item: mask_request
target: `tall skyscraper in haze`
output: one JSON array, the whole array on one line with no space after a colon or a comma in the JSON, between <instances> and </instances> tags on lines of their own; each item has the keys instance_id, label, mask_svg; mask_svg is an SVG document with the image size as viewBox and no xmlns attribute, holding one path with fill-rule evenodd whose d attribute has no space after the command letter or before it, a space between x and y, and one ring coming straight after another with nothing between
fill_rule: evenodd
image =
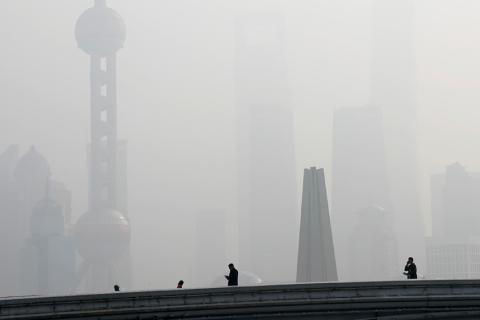
<instances>
[{"instance_id":1,"label":"tall skyscraper in haze","mask_svg":"<svg viewBox=\"0 0 480 320\"><path fill-rule=\"evenodd\" d=\"M206 211L200 213L197 218L196 225L195 259L194 266L194 270L192 277L195 281L192 286L209 287L219 275L222 275L225 269L226 261L230 261L227 256L227 251L226 240L227 236L226 223L226 216L224 212L220 211Z\"/></svg>"},{"instance_id":2,"label":"tall skyscraper in haze","mask_svg":"<svg viewBox=\"0 0 480 320\"><path fill-rule=\"evenodd\" d=\"M329 212L324 170L314 168L304 169L303 195L302 198L301 221L297 267L297 282L308 282L337 281L338 279Z\"/></svg>"},{"instance_id":3,"label":"tall skyscraper in haze","mask_svg":"<svg viewBox=\"0 0 480 320\"><path fill-rule=\"evenodd\" d=\"M392 203L392 211L395 217L398 237L408 234L408 239L403 238L399 245L399 254L405 259L410 256L414 257L420 270L424 264L425 251L423 219L420 207L419 197L416 128L416 88L414 30L414 0L373 0L373 34L372 105L382 108L388 168L388 182Z\"/></svg>"},{"instance_id":4,"label":"tall skyscraper in haze","mask_svg":"<svg viewBox=\"0 0 480 320\"><path fill-rule=\"evenodd\" d=\"M380 243L372 242L372 246L369 251L360 256L356 254L361 248L356 243L366 242L364 231L376 239L382 238L380 227L384 228L392 225L391 216L387 216L391 204L388 185L384 138L382 123L382 113L379 108L369 107L337 109L334 114L333 135L333 150L332 199L332 219L336 257L340 281L352 281L365 280L369 270L368 265L377 260L390 261L387 249ZM369 208L382 208L381 219L372 221L372 212ZM379 279L389 278L388 269L386 268L375 275ZM359 233L359 228L366 229Z\"/></svg>"},{"instance_id":5,"label":"tall skyscraper in haze","mask_svg":"<svg viewBox=\"0 0 480 320\"><path fill-rule=\"evenodd\" d=\"M433 229L432 237L427 238L427 276L432 279L472 279L480 277L480 219L479 215L480 209L480 173L467 171L460 163L454 163L446 168L445 173L433 175L431 179L431 201Z\"/></svg>"},{"instance_id":6,"label":"tall skyscraper in haze","mask_svg":"<svg viewBox=\"0 0 480 320\"><path fill-rule=\"evenodd\" d=\"M398 246L393 223L393 215L389 211L382 207L377 205L370 205L354 213L355 223L351 234L348 240L348 272L350 280L359 281L380 281L397 280L402 279L401 270L403 261L398 257Z\"/></svg>"},{"instance_id":7,"label":"tall skyscraper in haze","mask_svg":"<svg viewBox=\"0 0 480 320\"><path fill-rule=\"evenodd\" d=\"M30 236L30 220L33 207L45 196L45 187L50 176L51 176L50 165L44 156L38 152L36 148L32 146L27 153L22 156L17 163L14 174L14 185L16 196L16 214L18 217L20 230L17 236L21 243Z\"/></svg>"},{"instance_id":8,"label":"tall skyscraper in haze","mask_svg":"<svg viewBox=\"0 0 480 320\"><path fill-rule=\"evenodd\" d=\"M9 232L10 236L8 242L13 248L14 255L13 259L15 268L10 276L16 279L13 287L16 294L29 294L21 284L21 282L25 277L21 270L22 266L21 253L22 247L31 234L30 230L33 227L31 223L31 218L33 210L38 203L45 195L45 187L51 174L49 162L46 159L33 145L17 162L14 174L14 195L15 199L13 215L14 213L12 228Z\"/></svg>"},{"instance_id":9,"label":"tall skyscraper in haze","mask_svg":"<svg viewBox=\"0 0 480 320\"><path fill-rule=\"evenodd\" d=\"M454 163L446 167L445 173L431 176L431 201L433 228L432 233L434 237L447 237L459 239L461 238L466 239L470 237L476 237L480 236L480 199L478 196L480 193L480 173L467 171L466 168L459 163Z\"/></svg>"},{"instance_id":10,"label":"tall skyscraper in haze","mask_svg":"<svg viewBox=\"0 0 480 320\"><path fill-rule=\"evenodd\" d=\"M295 281L297 242L297 216L293 124L290 91L287 79L287 68L285 48L284 20L279 16L257 15L246 15L237 18L236 29L236 48L235 81L238 122L239 152L238 159L240 243L240 259L239 268L251 271L267 282L276 281Z\"/></svg>"},{"instance_id":11,"label":"tall skyscraper in haze","mask_svg":"<svg viewBox=\"0 0 480 320\"><path fill-rule=\"evenodd\" d=\"M16 213L15 209L16 205L16 195L14 185L14 171L18 161L19 153L17 146L10 146L7 150L0 155L0 206L2 209L0 212L0 255L2 258L2 271L0 274L0 295L5 296L18 294L18 270L19 248L20 244L18 236L20 230L19 225L19 217Z\"/></svg>"},{"instance_id":12,"label":"tall skyscraper in haze","mask_svg":"<svg viewBox=\"0 0 480 320\"><path fill-rule=\"evenodd\" d=\"M62 199L57 203L52 196L50 190L50 182L45 187L45 195L43 199L37 203L33 209L31 216L31 225L30 236L25 242L22 249L20 266L21 272L21 276L19 280L21 284L23 294L46 295L60 295L71 294L75 280L75 256L76 254L71 236L65 232L65 222L64 207L58 203L68 202L68 199ZM69 192L61 192L65 195L69 196Z\"/></svg>"},{"instance_id":13,"label":"tall skyscraper in haze","mask_svg":"<svg viewBox=\"0 0 480 320\"><path fill-rule=\"evenodd\" d=\"M118 196L126 197L126 192L124 186L119 185L119 178L126 177L123 173L119 175L119 147L117 137L117 99L116 76L116 52L122 48L125 40L126 32L124 21L116 12L107 6L105 0L95 0L95 5L83 13L78 19L75 30L78 47L90 56L91 120L91 139L89 159L89 211L78 219L75 229L75 235L79 252L84 260L79 272L79 278L86 278L85 290L90 291L110 291L115 283L121 283L123 288L129 286L130 272L129 267L123 264L129 264L129 257L125 258L129 252L130 228L125 211L126 202ZM123 156L120 163L125 163Z\"/></svg>"},{"instance_id":14,"label":"tall skyscraper in haze","mask_svg":"<svg viewBox=\"0 0 480 320\"><path fill-rule=\"evenodd\" d=\"M10 146L4 154L0 155L0 205L2 209L0 213L0 255L2 259L2 271L0 275L0 292L1 296L35 294L65 294L70 292L74 278L75 258L72 242L65 231L64 215L70 215L70 193L61 182L50 181L50 166L45 157L32 146L22 157L18 158L18 150L17 146ZM45 198L47 189L52 191L47 199Z\"/></svg>"}]
</instances>

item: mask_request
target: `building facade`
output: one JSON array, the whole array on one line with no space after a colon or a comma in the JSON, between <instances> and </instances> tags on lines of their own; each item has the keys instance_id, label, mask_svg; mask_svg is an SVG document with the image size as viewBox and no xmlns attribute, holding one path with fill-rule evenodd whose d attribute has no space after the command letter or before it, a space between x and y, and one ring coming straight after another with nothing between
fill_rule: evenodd
<instances>
[{"instance_id":1,"label":"building facade","mask_svg":"<svg viewBox=\"0 0 480 320\"><path fill-rule=\"evenodd\" d=\"M0 205L2 209L0 213L0 254L2 258L2 272L0 276L0 295L5 296L25 295L29 294L40 295L65 294L71 293L75 276L75 253L69 231L69 225L64 218L70 216L70 204L71 198L69 190L60 182L50 180L50 165L44 156L33 146L19 158L19 147L11 146L0 157Z\"/></svg>"},{"instance_id":2,"label":"building facade","mask_svg":"<svg viewBox=\"0 0 480 320\"><path fill-rule=\"evenodd\" d=\"M433 175L431 179L432 236L427 239L427 276L431 279L471 279L480 277L480 219L478 215L480 208L480 201L478 197L480 193L480 174L476 172L470 172L458 162L446 167L445 173Z\"/></svg>"},{"instance_id":3,"label":"building facade","mask_svg":"<svg viewBox=\"0 0 480 320\"><path fill-rule=\"evenodd\" d=\"M370 264L380 262L389 266L380 270L373 276L378 280L383 280L395 278L391 271L400 264L400 259L392 259L392 255L397 253L391 250L396 247L393 228L394 220L390 211L391 205L387 172L387 164L384 139L382 116L382 109L373 107L340 108L334 112L333 138L332 214L333 231L339 276L341 281L353 281L370 280L372 276ZM383 228L390 230L387 239ZM381 208L380 212L374 208ZM389 243L388 247L383 245Z\"/></svg>"},{"instance_id":4,"label":"building facade","mask_svg":"<svg viewBox=\"0 0 480 320\"><path fill-rule=\"evenodd\" d=\"M42 295L64 295L73 293L75 281L76 262L75 257L76 253L72 237L66 233L64 211L63 207L53 200L50 194L49 189L44 197L34 208L31 217L31 235L25 242L21 252L21 261L20 266L22 276L20 279L23 294Z\"/></svg>"},{"instance_id":5,"label":"building facade","mask_svg":"<svg viewBox=\"0 0 480 320\"><path fill-rule=\"evenodd\" d=\"M417 141L416 64L415 41L415 5L413 0L374 0L372 16L372 64L371 87L371 105L382 109L382 117L387 165L388 188L390 192L391 204L388 210L395 218L395 232L399 238L409 233L408 241L399 241L399 254L403 260L410 256L415 257L416 264L421 268L425 266L425 245L423 215L421 211L420 200Z\"/></svg>"},{"instance_id":6,"label":"building facade","mask_svg":"<svg viewBox=\"0 0 480 320\"><path fill-rule=\"evenodd\" d=\"M236 18L236 52L235 73L236 103L238 123L238 156L239 220L240 264L242 269L251 271L267 282L282 282L295 280L298 222L294 151L293 120L289 85L287 81L287 67L285 49L285 25L282 16L256 15L246 15Z\"/></svg>"}]
</instances>

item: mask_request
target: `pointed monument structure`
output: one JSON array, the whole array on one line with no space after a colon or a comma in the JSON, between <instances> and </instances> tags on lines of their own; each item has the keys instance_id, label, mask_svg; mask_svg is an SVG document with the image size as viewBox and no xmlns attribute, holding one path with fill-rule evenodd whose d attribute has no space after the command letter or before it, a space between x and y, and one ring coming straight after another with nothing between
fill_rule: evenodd
<instances>
[{"instance_id":1,"label":"pointed monument structure","mask_svg":"<svg viewBox=\"0 0 480 320\"><path fill-rule=\"evenodd\" d=\"M329 212L325 180L324 169L311 168L304 170L303 194L302 198L301 219L297 268L297 282L309 282L338 281L335 257Z\"/></svg>"}]
</instances>

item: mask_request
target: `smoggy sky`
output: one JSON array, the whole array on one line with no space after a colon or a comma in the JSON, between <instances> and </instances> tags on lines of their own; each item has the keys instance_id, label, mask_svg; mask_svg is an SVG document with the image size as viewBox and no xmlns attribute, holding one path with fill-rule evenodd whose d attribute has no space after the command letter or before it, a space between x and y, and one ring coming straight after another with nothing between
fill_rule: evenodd
<instances>
[{"instance_id":1,"label":"smoggy sky","mask_svg":"<svg viewBox=\"0 0 480 320\"><path fill-rule=\"evenodd\" d=\"M327 169L327 185L330 180L332 113L335 108L369 105L372 39L371 0L111 0L107 3L122 15L127 25L127 39L124 47L118 54L118 137L128 140L129 206L133 229L133 246L136 284L139 288L167 286L194 269L195 218L202 211L223 211L228 217L227 240L229 259L236 260L236 134L234 76L234 23L237 16L248 13L273 13L285 16L287 31L285 40L294 114L297 170L299 187L303 168L315 165ZM32 144L49 160L54 179L64 182L73 194L73 213L76 218L87 209L87 182L86 151L89 138L89 58L75 45L74 30L76 18L94 2L90 0L1 0L0 13L0 115L0 152L11 144L18 144L23 152ZM427 232L429 228L429 175L443 171L446 165L459 160L471 171L480 170L480 156L477 146L480 139L480 40L480 3L476 0L415 0L415 39L417 66L417 109L419 164L419 180Z\"/></svg>"}]
</instances>

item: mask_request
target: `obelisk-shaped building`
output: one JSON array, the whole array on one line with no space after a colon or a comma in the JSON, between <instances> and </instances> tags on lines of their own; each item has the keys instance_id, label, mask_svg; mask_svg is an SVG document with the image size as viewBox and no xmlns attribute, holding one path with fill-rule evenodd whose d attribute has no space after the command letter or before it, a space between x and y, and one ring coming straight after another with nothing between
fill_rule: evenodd
<instances>
[{"instance_id":1,"label":"obelisk-shaped building","mask_svg":"<svg viewBox=\"0 0 480 320\"><path fill-rule=\"evenodd\" d=\"M325 180L324 169L317 169L313 167L304 171L303 194L302 198L301 217L298 258L297 265L297 282L309 282L338 281L331 227Z\"/></svg>"}]
</instances>

